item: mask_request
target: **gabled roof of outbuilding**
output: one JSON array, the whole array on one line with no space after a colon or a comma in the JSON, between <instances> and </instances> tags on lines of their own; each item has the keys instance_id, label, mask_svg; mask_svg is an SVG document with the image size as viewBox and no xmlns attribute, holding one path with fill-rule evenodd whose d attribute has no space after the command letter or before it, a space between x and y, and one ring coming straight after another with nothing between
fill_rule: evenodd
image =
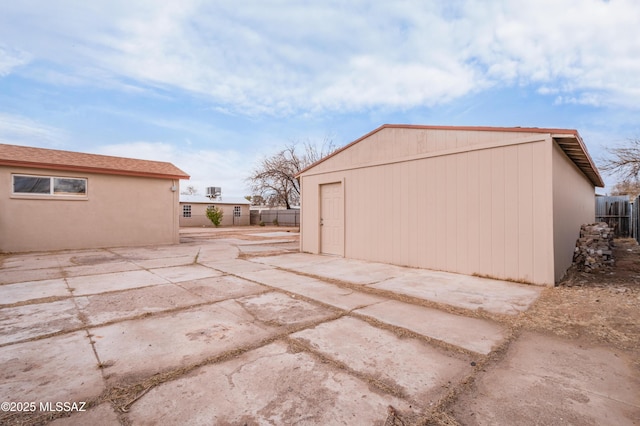
<instances>
[{"instance_id":1,"label":"gabled roof of outbuilding","mask_svg":"<svg viewBox=\"0 0 640 426\"><path fill-rule=\"evenodd\" d=\"M583 141L577 130L573 129L542 128L532 127L495 127L473 126L441 126L389 124L385 124L348 144L302 170L298 175L299 176L308 170L347 149L363 140L384 129L392 128L409 129L436 130L473 131L509 132L512 133L530 133L549 134L556 142L565 153L593 184L598 187L604 187L604 182L588 152L586 146Z\"/></svg>"},{"instance_id":2,"label":"gabled roof of outbuilding","mask_svg":"<svg viewBox=\"0 0 640 426\"><path fill-rule=\"evenodd\" d=\"M111 156L66 151L4 144L0 144L0 165L53 170L82 172L170 179L189 179L189 175L171 163Z\"/></svg>"}]
</instances>

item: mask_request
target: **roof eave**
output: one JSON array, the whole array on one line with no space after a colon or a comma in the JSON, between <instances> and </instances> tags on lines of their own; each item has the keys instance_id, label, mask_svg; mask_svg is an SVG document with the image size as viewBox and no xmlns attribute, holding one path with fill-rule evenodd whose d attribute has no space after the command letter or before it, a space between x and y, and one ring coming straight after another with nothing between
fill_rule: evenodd
<instances>
[{"instance_id":1,"label":"roof eave","mask_svg":"<svg viewBox=\"0 0 640 426\"><path fill-rule=\"evenodd\" d=\"M42 169L65 171L83 172L113 175L118 175L144 177L166 179L180 179L189 180L190 176L185 173L183 174L171 174L147 172L101 168L82 166L41 163L21 161L4 160L0 160L0 165L9 166Z\"/></svg>"}]
</instances>

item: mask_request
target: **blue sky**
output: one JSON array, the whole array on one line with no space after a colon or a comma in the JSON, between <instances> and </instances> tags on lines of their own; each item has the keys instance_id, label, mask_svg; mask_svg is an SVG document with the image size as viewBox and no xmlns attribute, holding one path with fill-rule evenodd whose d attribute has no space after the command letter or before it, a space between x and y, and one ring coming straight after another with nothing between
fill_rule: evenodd
<instances>
[{"instance_id":1,"label":"blue sky","mask_svg":"<svg viewBox=\"0 0 640 426\"><path fill-rule=\"evenodd\" d=\"M578 129L595 161L606 155L605 148L640 136L640 37L636 36L640 18L640 3L635 0L579 0L317 1L289 0L205 1L109 0L73 1L21 0L0 4L0 143L171 161L193 177L189 183L204 193L206 186L222 186L224 196L249 195L245 179L259 159L294 141L320 141L329 136L339 147L386 123L405 124L556 127ZM605 175L608 187L617 180Z\"/></svg>"}]
</instances>

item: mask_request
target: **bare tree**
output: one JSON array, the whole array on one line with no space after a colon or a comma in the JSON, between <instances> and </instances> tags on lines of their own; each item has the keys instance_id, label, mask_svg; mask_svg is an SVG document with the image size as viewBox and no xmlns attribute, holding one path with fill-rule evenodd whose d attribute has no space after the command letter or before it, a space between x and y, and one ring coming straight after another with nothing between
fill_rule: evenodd
<instances>
[{"instance_id":1,"label":"bare tree","mask_svg":"<svg viewBox=\"0 0 640 426\"><path fill-rule=\"evenodd\" d=\"M185 195L196 195L198 194L198 190L195 186L191 185L190 185L186 187L185 190L180 192L180 194Z\"/></svg>"},{"instance_id":2,"label":"bare tree","mask_svg":"<svg viewBox=\"0 0 640 426\"><path fill-rule=\"evenodd\" d=\"M613 187L611 191L611 195L624 195L628 196L631 200L636 198L640 193L640 181L636 180L631 181L627 180L622 180L624 181L617 182Z\"/></svg>"},{"instance_id":3,"label":"bare tree","mask_svg":"<svg viewBox=\"0 0 640 426\"><path fill-rule=\"evenodd\" d=\"M640 172L640 138L630 139L624 144L614 147L606 148L611 157L602 160L600 168L604 171L617 174L623 182L625 181L629 182L638 181Z\"/></svg>"},{"instance_id":4,"label":"bare tree","mask_svg":"<svg viewBox=\"0 0 640 426\"><path fill-rule=\"evenodd\" d=\"M254 169L247 179L254 194L260 196L271 206L283 206L287 208L299 204L300 196L300 184L296 175L306 167L335 151L336 147L330 138L325 138L319 146L308 140L302 143L294 142L287 145L280 151L269 157L264 157Z\"/></svg>"}]
</instances>

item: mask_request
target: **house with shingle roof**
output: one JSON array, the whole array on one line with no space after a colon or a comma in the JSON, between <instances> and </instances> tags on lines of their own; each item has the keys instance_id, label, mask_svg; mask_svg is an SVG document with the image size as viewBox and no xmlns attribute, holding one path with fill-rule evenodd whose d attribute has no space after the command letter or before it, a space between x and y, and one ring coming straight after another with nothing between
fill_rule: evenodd
<instances>
[{"instance_id":1,"label":"house with shingle roof","mask_svg":"<svg viewBox=\"0 0 640 426\"><path fill-rule=\"evenodd\" d=\"M30 147L0 144L0 252L18 252L179 243L179 180L190 177L171 163Z\"/></svg>"}]
</instances>

